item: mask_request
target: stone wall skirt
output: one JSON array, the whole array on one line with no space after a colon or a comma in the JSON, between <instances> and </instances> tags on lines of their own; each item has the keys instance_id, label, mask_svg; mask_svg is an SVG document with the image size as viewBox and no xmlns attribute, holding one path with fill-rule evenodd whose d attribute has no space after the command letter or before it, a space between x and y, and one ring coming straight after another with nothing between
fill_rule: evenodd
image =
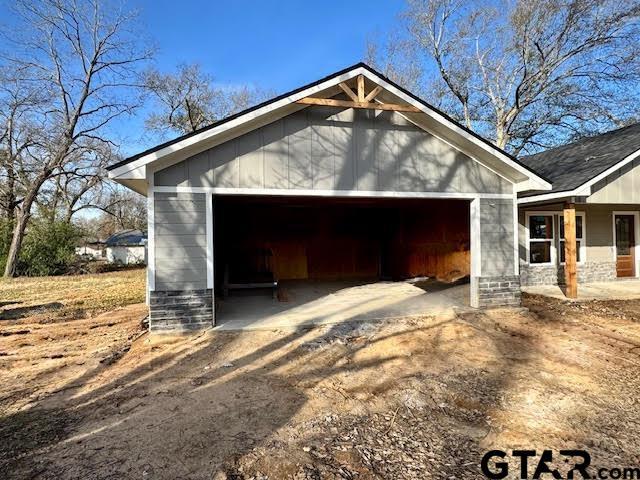
<instances>
[{"instance_id":1,"label":"stone wall skirt","mask_svg":"<svg viewBox=\"0 0 640 480\"><path fill-rule=\"evenodd\" d=\"M478 282L479 308L504 307L506 306L513 307L521 305L521 299L520 280L518 276L500 276L496 277L479 277Z\"/></svg>"},{"instance_id":2,"label":"stone wall skirt","mask_svg":"<svg viewBox=\"0 0 640 480\"><path fill-rule=\"evenodd\" d=\"M165 332L188 331L209 328L213 327L213 301L211 289L198 290L150 291L150 332Z\"/></svg>"},{"instance_id":3,"label":"stone wall skirt","mask_svg":"<svg viewBox=\"0 0 640 480\"><path fill-rule=\"evenodd\" d=\"M520 280L522 286L545 285L565 285L564 265L530 265L525 263L521 263L520 268ZM610 262L588 262L582 263L577 266L578 283L585 283L614 281L616 278L616 263L612 261Z\"/></svg>"}]
</instances>

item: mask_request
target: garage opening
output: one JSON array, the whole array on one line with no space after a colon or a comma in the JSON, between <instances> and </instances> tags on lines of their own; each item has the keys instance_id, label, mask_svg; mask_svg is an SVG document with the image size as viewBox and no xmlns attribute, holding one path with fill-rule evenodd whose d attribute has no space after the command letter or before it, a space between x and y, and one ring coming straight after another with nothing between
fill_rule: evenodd
<instances>
[{"instance_id":1,"label":"garage opening","mask_svg":"<svg viewBox=\"0 0 640 480\"><path fill-rule=\"evenodd\" d=\"M214 201L214 255L216 294L216 324L239 323L267 325L281 322L294 324L345 320L356 318L375 318L421 314L446 307L468 305L468 281L470 270L470 202L465 200L232 196L215 196ZM277 282L277 288L269 289L270 281Z\"/></svg>"}]
</instances>

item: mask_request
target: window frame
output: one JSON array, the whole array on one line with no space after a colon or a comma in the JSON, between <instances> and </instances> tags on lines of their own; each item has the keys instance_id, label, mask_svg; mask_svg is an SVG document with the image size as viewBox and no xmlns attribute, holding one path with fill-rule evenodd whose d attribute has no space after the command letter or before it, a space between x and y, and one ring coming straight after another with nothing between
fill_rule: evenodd
<instances>
[{"instance_id":1,"label":"window frame","mask_svg":"<svg viewBox=\"0 0 640 480\"><path fill-rule=\"evenodd\" d=\"M556 219L557 211L525 211L526 255L527 264L532 267L541 266L550 266L557 265L557 248ZM551 239L531 239L530 234L530 216L540 216L551 217L552 235ZM550 243L550 261L541 263L531 263L530 248L532 241L536 243L546 242Z\"/></svg>"},{"instance_id":2,"label":"window frame","mask_svg":"<svg viewBox=\"0 0 640 480\"><path fill-rule=\"evenodd\" d=\"M576 217L582 217L582 237L580 238L576 237L576 241L580 241L580 261L577 261L577 264L582 264L586 262L586 212L582 211L576 211L575 213ZM560 222L563 221L563 212L558 213L558 250L563 249L564 247L564 238L560 238ZM562 255L558 254L559 265L565 265L566 262L560 261Z\"/></svg>"}]
</instances>

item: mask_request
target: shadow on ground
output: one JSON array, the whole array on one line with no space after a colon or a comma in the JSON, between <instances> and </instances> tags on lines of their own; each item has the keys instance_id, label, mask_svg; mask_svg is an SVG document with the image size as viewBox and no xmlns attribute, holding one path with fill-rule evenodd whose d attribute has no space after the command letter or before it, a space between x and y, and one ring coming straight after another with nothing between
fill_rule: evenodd
<instances>
[{"instance_id":1,"label":"shadow on ground","mask_svg":"<svg viewBox=\"0 0 640 480\"><path fill-rule=\"evenodd\" d=\"M63 308L64 304L57 302L50 302L41 304L20 307L8 308L4 308L0 313L0 320L15 320L25 318L37 314L46 312L52 310L57 310ZM23 302L5 302L5 305L20 303Z\"/></svg>"},{"instance_id":2,"label":"shadow on ground","mask_svg":"<svg viewBox=\"0 0 640 480\"><path fill-rule=\"evenodd\" d=\"M637 442L628 425L639 425L640 414L627 393L639 387L640 359L571 322L587 313L574 310L568 324L566 305L545 300L535 304L538 316L504 311L470 314L446 321L428 318L365 324L342 324L292 332L221 332L183 338L143 337L128 353L110 365L98 364L57 392L45 395L28 408L5 415L0 421L2 478L210 478L223 472L231 478L384 478L423 478L428 474L459 478L482 478L478 468L480 456L489 448L589 448L595 459L618 457L620 463L636 461ZM630 320L618 319L630 335L639 333Z\"/></svg>"}]
</instances>

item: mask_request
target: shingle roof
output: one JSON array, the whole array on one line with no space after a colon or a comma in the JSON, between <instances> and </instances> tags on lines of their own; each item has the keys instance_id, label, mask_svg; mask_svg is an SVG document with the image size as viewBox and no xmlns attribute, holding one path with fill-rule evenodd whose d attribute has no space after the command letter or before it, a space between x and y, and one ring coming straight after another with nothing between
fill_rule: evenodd
<instances>
[{"instance_id":1,"label":"shingle roof","mask_svg":"<svg viewBox=\"0 0 640 480\"><path fill-rule=\"evenodd\" d=\"M571 191L587 182L623 160L627 156L640 149L640 123L632 125L598 135L584 138L572 143L521 158L521 162L528 166L541 175L549 179L552 183L552 190L543 192L528 192L522 196L529 196L544 193Z\"/></svg>"},{"instance_id":2,"label":"shingle roof","mask_svg":"<svg viewBox=\"0 0 640 480\"><path fill-rule=\"evenodd\" d=\"M108 238L105 242L106 245L111 247L116 246L130 246L145 245L147 238L146 234L139 230L129 229L131 230L125 230L115 233Z\"/></svg>"}]
</instances>

